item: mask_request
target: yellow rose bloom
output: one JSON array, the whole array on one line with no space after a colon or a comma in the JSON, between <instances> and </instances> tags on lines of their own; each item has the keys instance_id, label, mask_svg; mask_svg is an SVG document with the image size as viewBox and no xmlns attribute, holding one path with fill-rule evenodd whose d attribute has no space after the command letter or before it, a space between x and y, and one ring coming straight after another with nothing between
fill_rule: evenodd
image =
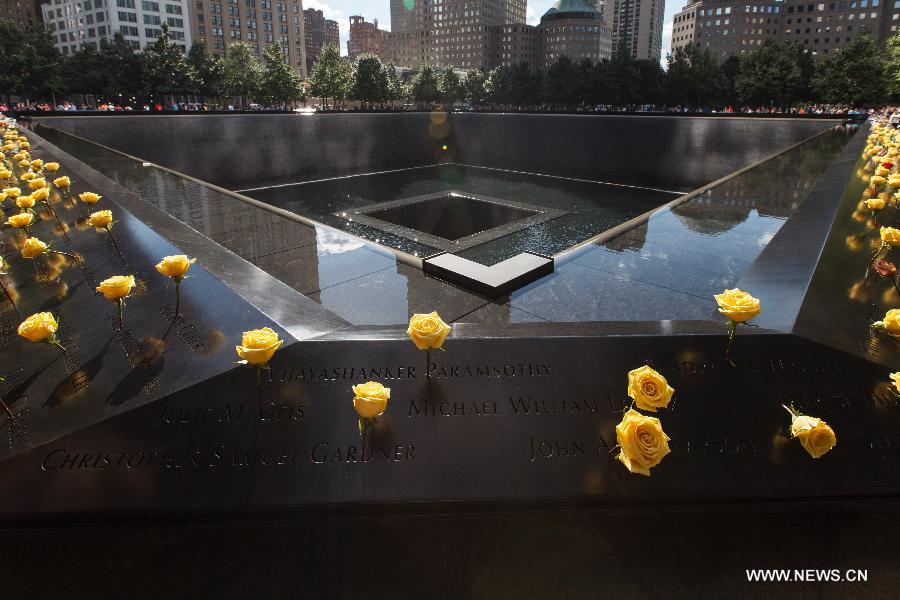
<instances>
[{"instance_id":1,"label":"yellow rose bloom","mask_svg":"<svg viewBox=\"0 0 900 600\"><path fill-rule=\"evenodd\" d=\"M45 201L49 199L50 189L45 187L36 190L29 196L35 201Z\"/></svg>"},{"instance_id":2,"label":"yellow rose bloom","mask_svg":"<svg viewBox=\"0 0 900 600\"><path fill-rule=\"evenodd\" d=\"M819 458L835 447L837 442L835 433L829 425L820 419L802 415L792 415L791 437L799 439L802 446L813 458Z\"/></svg>"},{"instance_id":3,"label":"yellow rose bloom","mask_svg":"<svg viewBox=\"0 0 900 600\"><path fill-rule=\"evenodd\" d=\"M261 329L249 331L243 333L241 345L235 347L237 355L243 360L251 365L260 366L265 365L272 357L277 350L283 345L284 341L279 340L278 333L267 327Z\"/></svg>"},{"instance_id":4,"label":"yellow rose bloom","mask_svg":"<svg viewBox=\"0 0 900 600\"><path fill-rule=\"evenodd\" d=\"M892 336L900 337L900 309L891 309L886 314L882 321L877 322L873 324L873 327L883 329Z\"/></svg>"},{"instance_id":5,"label":"yellow rose bloom","mask_svg":"<svg viewBox=\"0 0 900 600\"><path fill-rule=\"evenodd\" d=\"M79 194L79 199L83 202L89 204L94 204L98 202L102 197L102 196L92 192L86 192Z\"/></svg>"},{"instance_id":6,"label":"yellow rose bloom","mask_svg":"<svg viewBox=\"0 0 900 600\"><path fill-rule=\"evenodd\" d=\"M356 411L361 418L374 418L379 416L385 412L390 396L391 390L378 382L371 381L360 385L352 386L354 397L353 404Z\"/></svg>"},{"instance_id":7,"label":"yellow rose bloom","mask_svg":"<svg viewBox=\"0 0 900 600\"><path fill-rule=\"evenodd\" d=\"M165 257L155 267L159 273L167 277L183 277L187 272L196 259L190 259L185 255L174 255Z\"/></svg>"},{"instance_id":8,"label":"yellow rose bloom","mask_svg":"<svg viewBox=\"0 0 900 600\"><path fill-rule=\"evenodd\" d=\"M668 443L671 439L664 433L659 419L645 416L633 409L629 409L624 415L622 420L616 427L617 443L621 450L617 458L630 472L650 476L650 469L658 465L666 455L670 453Z\"/></svg>"},{"instance_id":9,"label":"yellow rose bloom","mask_svg":"<svg viewBox=\"0 0 900 600\"><path fill-rule=\"evenodd\" d=\"M726 290L721 294L713 296L719 306L719 312L727 317L733 322L738 323L747 321L757 316L761 311L760 301L748 293L736 288Z\"/></svg>"},{"instance_id":10,"label":"yellow rose bloom","mask_svg":"<svg viewBox=\"0 0 900 600\"><path fill-rule=\"evenodd\" d=\"M59 188L69 188L71 184L70 178L67 176L61 176L61 177L54 179L53 183Z\"/></svg>"},{"instance_id":11,"label":"yellow rose bloom","mask_svg":"<svg viewBox=\"0 0 900 600\"><path fill-rule=\"evenodd\" d=\"M17 161L18 162L20 162L26 159L28 155L26 152L19 152L13 156L13 159Z\"/></svg>"},{"instance_id":12,"label":"yellow rose bloom","mask_svg":"<svg viewBox=\"0 0 900 600\"><path fill-rule=\"evenodd\" d=\"M667 408L675 390L669 386L665 377L650 367L646 365L638 369L628 372L628 382L627 393L639 408L655 413L658 408Z\"/></svg>"},{"instance_id":13,"label":"yellow rose bloom","mask_svg":"<svg viewBox=\"0 0 900 600\"><path fill-rule=\"evenodd\" d=\"M877 197L876 199L870 199L866 201L866 207L873 211L883 210L886 206L886 201Z\"/></svg>"},{"instance_id":14,"label":"yellow rose bloom","mask_svg":"<svg viewBox=\"0 0 900 600\"><path fill-rule=\"evenodd\" d=\"M889 376L893 383L897 393L900 394L900 372L895 372Z\"/></svg>"},{"instance_id":15,"label":"yellow rose bloom","mask_svg":"<svg viewBox=\"0 0 900 600\"><path fill-rule=\"evenodd\" d=\"M25 242L21 250L21 255L27 259L33 259L45 253L48 248L47 244L34 237L30 237Z\"/></svg>"},{"instance_id":16,"label":"yellow rose bloom","mask_svg":"<svg viewBox=\"0 0 900 600\"><path fill-rule=\"evenodd\" d=\"M43 166L44 165L44 161L40 159L35 159L30 162L30 167L36 171L40 170Z\"/></svg>"},{"instance_id":17,"label":"yellow rose bloom","mask_svg":"<svg viewBox=\"0 0 900 600\"><path fill-rule=\"evenodd\" d=\"M87 220L91 225L97 229L105 229L112 223L113 217L111 210L103 210L92 213Z\"/></svg>"},{"instance_id":18,"label":"yellow rose bloom","mask_svg":"<svg viewBox=\"0 0 900 600\"><path fill-rule=\"evenodd\" d=\"M54 173L59 170L60 166L59 163L55 162L49 162L44 164L44 169L50 173Z\"/></svg>"},{"instance_id":19,"label":"yellow rose bloom","mask_svg":"<svg viewBox=\"0 0 900 600\"><path fill-rule=\"evenodd\" d=\"M32 190L35 190L43 188L47 185L45 178L36 178L29 180L28 185Z\"/></svg>"},{"instance_id":20,"label":"yellow rose bloom","mask_svg":"<svg viewBox=\"0 0 900 600\"><path fill-rule=\"evenodd\" d=\"M111 277L101 282L96 291L101 292L107 300L119 300L128 296L135 285L135 279L133 275L127 276L117 276Z\"/></svg>"},{"instance_id":21,"label":"yellow rose bloom","mask_svg":"<svg viewBox=\"0 0 900 600\"><path fill-rule=\"evenodd\" d=\"M21 180L28 182L35 178L36 176L37 175L31 172L28 172L23 174L20 177Z\"/></svg>"},{"instance_id":22,"label":"yellow rose bloom","mask_svg":"<svg viewBox=\"0 0 900 600\"><path fill-rule=\"evenodd\" d=\"M16 198L21 196L22 192L20 188L16 187L9 187L11 188L6 188L2 190L2 192L5 198Z\"/></svg>"},{"instance_id":23,"label":"yellow rose bloom","mask_svg":"<svg viewBox=\"0 0 900 600\"><path fill-rule=\"evenodd\" d=\"M46 312L31 315L18 326L18 335L36 343L45 341L51 338L56 332L58 328L58 324L52 313Z\"/></svg>"},{"instance_id":24,"label":"yellow rose bloom","mask_svg":"<svg viewBox=\"0 0 900 600\"><path fill-rule=\"evenodd\" d=\"M870 180L870 187L877 188L885 184L887 180L885 177L878 175L873 175Z\"/></svg>"},{"instance_id":25,"label":"yellow rose bloom","mask_svg":"<svg viewBox=\"0 0 900 600\"><path fill-rule=\"evenodd\" d=\"M28 227L32 224L33 220L33 215L28 212L10 216L6 222L11 226L17 228L24 228Z\"/></svg>"},{"instance_id":26,"label":"yellow rose bloom","mask_svg":"<svg viewBox=\"0 0 900 600\"><path fill-rule=\"evenodd\" d=\"M896 189L900 188L900 175L890 175L888 182L889 187Z\"/></svg>"},{"instance_id":27,"label":"yellow rose bloom","mask_svg":"<svg viewBox=\"0 0 900 600\"><path fill-rule=\"evenodd\" d=\"M434 348L441 348L447 336L451 331L452 328L442 321L442 320L436 311L429 314L414 314L410 320L407 332L412 341L419 350L426 350Z\"/></svg>"},{"instance_id":28,"label":"yellow rose bloom","mask_svg":"<svg viewBox=\"0 0 900 600\"><path fill-rule=\"evenodd\" d=\"M880 235L882 242L891 246L896 246L900 245L900 229L889 227L882 227L880 231Z\"/></svg>"},{"instance_id":29,"label":"yellow rose bloom","mask_svg":"<svg viewBox=\"0 0 900 600\"><path fill-rule=\"evenodd\" d=\"M16 199L16 204L19 208L24 209L34 208L35 200L31 195L28 196L21 196Z\"/></svg>"},{"instance_id":30,"label":"yellow rose bloom","mask_svg":"<svg viewBox=\"0 0 900 600\"><path fill-rule=\"evenodd\" d=\"M10 179L12 176L12 172L8 170L4 169L0 169L0 179L5 179L3 180Z\"/></svg>"}]
</instances>

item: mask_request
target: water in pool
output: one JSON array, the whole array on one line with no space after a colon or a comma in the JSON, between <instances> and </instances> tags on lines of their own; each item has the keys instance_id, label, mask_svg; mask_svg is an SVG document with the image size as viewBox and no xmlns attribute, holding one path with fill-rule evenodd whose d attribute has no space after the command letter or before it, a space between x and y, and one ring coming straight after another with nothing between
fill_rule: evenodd
<instances>
[{"instance_id":1,"label":"water in pool","mask_svg":"<svg viewBox=\"0 0 900 600\"><path fill-rule=\"evenodd\" d=\"M510 216L500 221L511 230L499 230L502 235L457 252L461 256L490 265L525 251L552 255L677 198L679 193L475 167L447 164L434 166L242 191L246 195L319 222L334 226L390 247L420 256L427 256L442 250L421 242L414 233L419 222L421 231L453 231L478 232L496 227L495 211L485 211L483 227L470 225L472 219L478 220L479 203L466 201L457 204L463 208L470 206L473 211L442 211L441 219L458 219L459 223L448 223L438 227L429 217L425 205L408 204L410 213L417 212L422 216L397 219L394 209L369 211L370 216L385 217L388 222L402 224L402 229L381 228L351 220L353 211L363 211L374 206L436 193L455 192L510 202L513 206L504 211ZM517 229L514 222L534 214L527 206L551 215L545 221Z\"/></svg>"}]
</instances>

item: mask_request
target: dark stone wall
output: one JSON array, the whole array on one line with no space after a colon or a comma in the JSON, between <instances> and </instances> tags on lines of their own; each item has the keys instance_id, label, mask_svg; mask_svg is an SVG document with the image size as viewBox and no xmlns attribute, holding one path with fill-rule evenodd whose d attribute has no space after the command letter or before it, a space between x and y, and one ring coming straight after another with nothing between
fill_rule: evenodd
<instances>
[{"instance_id":1,"label":"dark stone wall","mask_svg":"<svg viewBox=\"0 0 900 600\"><path fill-rule=\"evenodd\" d=\"M504 114L455 114L453 118L455 138L460 147L460 162L482 166L682 191L695 189L807 139L840 123L828 120L656 116L652 117L621 116Z\"/></svg>"},{"instance_id":2,"label":"dark stone wall","mask_svg":"<svg viewBox=\"0 0 900 600\"><path fill-rule=\"evenodd\" d=\"M148 115L41 118L41 123L229 189L242 189L330 177L434 164L441 146L428 139L429 115L424 113L399 114L285 115L207 115L159 116Z\"/></svg>"},{"instance_id":3,"label":"dark stone wall","mask_svg":"<svg viewBox=\"0 0 900 600\"><path fill-rule=\"evenodd\" d=\"M458 113L443 121L423 112L398 114L105 116L41 118L39 122L232 190L426 165L443 161L684 191L695 189L834 126L836 121L793 119Z\"/></svg>"}]
</instances>

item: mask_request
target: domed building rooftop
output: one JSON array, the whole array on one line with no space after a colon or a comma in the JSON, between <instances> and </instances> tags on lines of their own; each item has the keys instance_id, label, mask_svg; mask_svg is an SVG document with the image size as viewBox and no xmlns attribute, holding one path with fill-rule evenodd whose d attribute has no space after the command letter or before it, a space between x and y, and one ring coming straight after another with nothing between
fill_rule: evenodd
<instances>
[{"instance_id":1,"label":"domed building rooftop","mask_svg":"<svg viewBox=\"0 0 900 600\"><path fill-rule=\"evenodd\" d=\"M541 18L542 23L547 20L568 19L578 19L582 18L589 19L600 19L601 16L597 9L585 0L558 0Z\"/></svg>"}]
</instances>

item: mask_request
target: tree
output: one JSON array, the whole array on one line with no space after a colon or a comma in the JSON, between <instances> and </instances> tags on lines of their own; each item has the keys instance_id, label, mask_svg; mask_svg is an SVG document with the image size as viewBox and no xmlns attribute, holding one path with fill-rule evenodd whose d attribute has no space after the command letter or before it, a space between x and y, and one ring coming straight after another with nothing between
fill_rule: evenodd
<instances>
[{"instance_id":1,"label":"tree","mask_svg":"<svg viewBox=\"0 0 900 600\"><path fill-rule=\"evenodd\" d=\"M438 83L438 87L442 101L447 110L451 110L456 103L464 96L464 90L462 82L460 78L452 67L447 67L442 74Z\"/></svg>"},{"instance_id":2,"label":"tree","mask_svg":"<svg viewBox=\"0 0 900 600\"><path fill-rule=\"evenodd\" d=\"M193 70L194 76L193 91L205 98L218 98L225 94L225 71L222 59L209 53L205 43L201 41L193 42L188 52L187 61Z\"/></svg>"},{"instance_id":3,"label":"tree","mask_svg":"<svg viewBox=\"0 0 900 600\"><path fill-rule=\"evenodd\" d=\"M328 97L336 101L344 99L350 91L350 87L352 83L352 72L346 62L341 59L340 51L337 45L332 42L323 46L322 52L314 64L311 79L311 94L323 98L324 109L328 110Z\"/></svg>"},{"instance_id":4,"label":"tree","mask_svg":"<svg viewBox=\"0 0 900 600\"><path fill-rule=\"evenodd\" d=\"M243 42L237 42L229 46L227 55L224 64L224 79L226 92L229 96L240 97L242 108L246 108L246 99L256 97L259 93L262 77L262 66L249 45Z\"/></svg>"},{"instance_id":5,"label":"tree","mask_svg":"<svg viewBox=\"0 0 900 600\"><path fill-rule=\"evenodd\" d=\"M543 85L543 75L541 71L532 68L528 63L523 61L510 67L506 76L505 103L520 107L535 105L540 102Z\"/></svg>"},{"instance_id":6,"label":"tree","mask_svg":"<svg viewBox=\"0 0 900 600\"><path fill-rule=\"evenodd\" d=\"M185 59L182 48L171 40L169 36L168 26L164 23L162 27L162 35L147 46L144 51L145 70L144 75L144 82L147 94L151 96L158 95L163 97L189 93L194 85L195 75L193 68Z\"/></svg>"},{"instance_id":7,"label":"tree","mask_svg":"<svg viewBox=\"0 0 900 600\"><path fill-rule=\"evenodd\" d=\"M472 69L467 74L463 83L464 95L465 99L473 106L478 107L484 105L488 100L489 95L487 87L487 82L488 76L483 70L477 69Z\"/></svg>"},{"instance_id":8,"label":"tree","mask_svg":"<svg viewBox=\"0 0 900 600\"><path fill-rule=\"evenodd\" d=\"M386 97L393 103L394 100L403 99L408 95L408 91L401 80L393 63L382 65L387 86L387 92Z\"/></svg>"},{"instance_id":9,"label":"tree","mask_svg":"<svg viewBox=\"0 0 900 600\"><path fill-rule=\"evenodd\" d=\"M708 50L701 50L693 45L678 47L675 52L668 57L668 66L664 80L665 99L671 104L703 108L723 95L725 85L722 71Z\"/></svg>"},{"instance_id":10,"label":"tree","mask_svg":"<svg viewBox=\"0 0 900 600\"><path fill-rule=\"evenodd\" d=\"M421 106L423 104L432 104L440 99L440 94L438 80L432 67L425 64L413 78L411 84L411 95L413 100Z\"/></svg>"},{"instance_id":11,"label":"tree","mask_svg":"<svg viewBox=\"0 0 900 600\"><path fill-rule=\"evenodd\" d=\"M279 44L271 44L266 47L263 56L263 69L261 79L260 93L266 100L269 105L282 107L303 97L303 90L300 77L285 60L285 55Z\"/></svg>"},{"instance_id":12,"label":"tree","mask_svg":"<svg viewBox=\"0 0 900 600\"><path fill-rule=\"evenodd\" d=\"M144 86L144 55L137 52L125 39L121 33L117 32L114 36L112 41L100 40L100 61L102 65L104 86L101 90L97 90L100 94L108 99L113 99L119 96L133 96L142 93Z\"/></svg>"},{"instance_id":13,"label":"tree","mask_svg":"<svg viewBox=\"0 0 900 600\"><path fill-rule=\"evenodd\" d=\"M48 98L62 91L65 81L62 75L62 58L55 48L48 32L41 27L31 27L21 28L11 22L1 22L0 27L0 87L5 94L22 94L28 99Z\"/></svg>"},{"instance_id":14,"label":"tree","mask_svg":"<svg viewBox=\"0 0 900 600\"><path fill-rule=\"evenodd\" d=\"M820 61L812 84L826 102L854 105L877 102L883 99L886 94L885 82L880 75L884 72L883 56L875 41L868 35L857 35L846 47L836 50L827 59Z\"/></svg>"},{"instance_id":15,"label":"tree","mask_svg":"<svg viewBox=\"0 0 900 600\"><path fill-rule=\"evenodd\" d=\"M900 33L888 39L886 45L885 69L886 81L886 91L895 101L900 99Z\"/></svg>"},{"instance_id":16,"label":"tree","mask_svg":"<svg viewBox=\"0 0 900 600\"><path fill-rule=\"evenodd\" d=\"M365 54L357 58L355 65L351 94L352 98L360 101L365 106L371 106L371 104L384 102L388 98L389 76L378 57L371 54Z\"/></svg>"},{"instance_id":17,"label":"tree","mask_svg":"<svg viewBox=\"0 0 900 600\"><path fill-rule=\"evenodd\" d=\"M84 45L73 54L66 63L64 71L64 87L68 93L85 94L96 94L106 86L105 75L105 68L103 64L101 55L96 48L90 45Z\"/></svg>"},{"instance_id":18,"label":"tree","mask_svg":"<svg viewBox=\"0 0 900 600\"><path fill-rule=\"evenodd\" d=\"M778 106L786 109L799 100L809 98L811 77L814 68L811 57L796 43L783 43L772 40L768 40L741 59L741 65L735 80L736 91L743 101L755 105Z\"/></svg>"},{"instance_id":19,"label":"tree","mask_svg":"<svg viewBox=\"0 0 900 600\"><path fill-rule=\"evenodd\" d=\"M579 102L578 75L578 69L568 56L562 55L553 62L547 70L544 79L544 95L548 102L555 105L569 108L577 106Z\"/></svg>"},{"instance_id":20,"label":"tree","mask_svg":"<svg viewBox=\"0 0 900 600\"><path fill-rule=\"evenodd\" d=\"M621 40L611 58L600 63L598 76L599 86L602 90L603 102L614 106L625 106L639 102L640 90L638 84L639 72L625 40Z\"/></svg>"}]
</instances>

